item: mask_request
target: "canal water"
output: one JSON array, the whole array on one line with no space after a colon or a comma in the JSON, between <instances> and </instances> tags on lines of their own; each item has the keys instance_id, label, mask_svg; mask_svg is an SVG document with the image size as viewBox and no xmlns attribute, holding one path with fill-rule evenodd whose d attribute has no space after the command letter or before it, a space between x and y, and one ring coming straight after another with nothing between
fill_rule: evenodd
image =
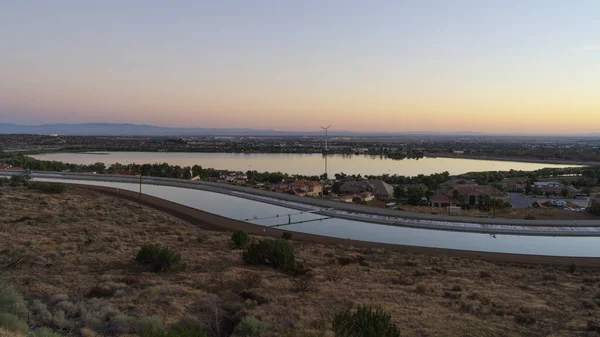
<instances>
[{"instance_id":1,"label":"canal water","mask_svg":"<svg viewBox=\"0 0 600 337\"><path fill-rule=\"evenodd\" d=\"M297 210L277 206L227 195L192 189L144 184L142 188L143 193L230 218L267 226L282 225L281 229L288 229L292 231L365 241L405 245L491 252L559 256L600 257L600 237L559 237L537 236L496 235L494 237L486 234L431 230L390 226L333 218L288 225L288 221L295 222L320 219L322 215L307 213L302 214ZM135 191L139 190L139 184L76 180L36 178L35 180L85 184L112 187Z\"/></svg>"}]
</instances>

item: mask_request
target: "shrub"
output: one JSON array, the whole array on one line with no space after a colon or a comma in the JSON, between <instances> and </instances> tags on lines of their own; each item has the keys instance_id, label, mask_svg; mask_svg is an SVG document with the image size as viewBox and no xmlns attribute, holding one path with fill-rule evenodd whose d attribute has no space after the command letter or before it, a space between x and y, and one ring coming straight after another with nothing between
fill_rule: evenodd
<instances>
[{"instance_id":1,"label":"shrub","mask_svg":"<svg viewBox=\"0 0 600 337\"><path fill-rule=\"evenodd\" d=\"M410 278L404 277L399 277L392 280L392 283L398 285L403 285L405 286L414 285L414 280Z\"/></svg>"},{"instance_id":2,"label":"shrub","mask_svg":"<svg viewBox=\"0 0 600 337\"><path fill-rule=\"evenodd\" d=\"M232 241L235 248L240 248L245 247L248 243L250 239L249 235L246 231L242 230L236 230L232 235Z\"/></svg>"},{"instance_id":3,"label":"shrub","mask_svg":"<svg viewBox=\"0 0 600 337\"><path fill-rule=\"evenodd\" d=\"M267 325L263 322L256 318L251 316L244 316L240 321L235 327L234 330L235 334L239 336L254 337L259 337L263 333L267 331Z\"/></svg>"},{"instance_id":4,"label":"shrub","mask_svg":"<svg viewBox=\"0 0 600 337\"><path fill-rule=\"evenodd\" d=\"M55 332L51 329L46 327L42 327L33 331L33 336L36 337L64 337L60 334Z\"/></svg>"},{"instance_id":5,"label":"shrub","mask_svg":"<svg viewBox=\"0 0 600 337\"><path fill-rule=\"evenodd\" d=\"M0 282L0 313L6 313L11 314L23 319L27 317L28 312L24 301L22 295L11 286L1 281Z\"/></svg>"},{"instance_id":6,"label":"shrub","mask_svg":"<svg viewBox=\"0 0 600 337\"><path fill-rule=\"evenodd\" d=\"M588 211L596 215L599 215L600 217L600 201L594 200L593 199L588 209Z\"/></svg>"},{"instance_id":7,"label":"shrub","mask_svg":"<svg viewBox=\"0 0 600 337\"><path fill-rule=\"evenodd\" d=\"M588 321L587 324L587 330L589 331L593 331L599 333L600 333L600 323L592 321Z\"/></svg>"},{"instance_id":8,"label":"shrub","mask_svg":"<svg viewBox=\"0 0 600 337\"><path fill-rule=\"evenodd\" d=\"M295 257L293 247L288 241L284 240L274 240L272 244L272 248L271 253L268 257L268 259L276 268L284 270L295 270L296 264Z\"/></svg>"},{"instance_id":9,"label":"shrub","mask_svg":"<svg viewBox=\"0 0 600 337\"><path fill-rule=\"evenodd\" d=\"M142 264L150 265L155 272L165 272L178 265L181 259L181 254L175 252L170 248L161 246L160 244L146 244L141 247L137 255L136 260Z\"/></svg>"},{"instance_id":10,"label":"shrub","mask_svg":"<svg viewBox=\"0 0 600 337\"><path fill-rule=\"evenodd\" d=\"M18 175L20 176L15 175L10 177L11 185L12 187L12 183L13 183L18 186L19 185L25 183L26 181L25 177Z\"/></svg>"},{"instance_id":11,"label":"shrub","mask_svg":"<svg viewBox=\"0 0 600 337\"><path fill-rule=\"evenodd\" d=\"M573 264L569 265L568 269L568 273L571 273L572 274L576 272L577 268L576 264L575 263L571 263Z\"/></svg>"},{"instance_id":12,"label":"shrub","mask_svg":"<svg viewBox=\"0 0 600 337\"><path fill-rule=\"evenodd\" d=\"M455 292L459 292L462 291L462 287L460 285L457 285L453 286L451 290Z\"/></svg>"},{"instance_id":13,"label":"shrub","mask_svg":"<svg viewBox=\"0 0 600 337\"><path fill-rule=\"evenodd\" d=\"M144 317L139 319L138 322L136 332L142 337L167 337L167 332L164 326L162 319L158 316L151 316L149 317Z\"/></svg>"},{"instance_id":14,"label":"shrub","mask_svg":"<svg viewBox=\"0 0 600 337\"><path fill-rule=\"evenodd\" d=\"M415 277L421 277L426 275L426 273L420 270L416 270L413 275Z\"/></svg>"},{"instance_id":15,"label":"shrub","mask_svg":"<svg viewBox=\"0 0 600 337\"><path fill-rule=\"evenodd\" d=\"M531 325L536 323L536 318L528 314L522 313L517 313L515 316L515 322L519 324L524 324Z\"/></svg>"},{"instance_id":16,"label":"shrub","mask_svg":"<svg viewBox=\"0 0 600 337\"><path fill-rule=\"evenodd\" d=\"M480 277L483 278L491 278L492 275L490 275L492 274L486 271L480 271Z\"/></svg>"},{"instance_id":17,"label":"shrub","mask_svg":"<svg viewBox=\"0 0 600 337\"><path fill-rule=\"evenodd\" d=\"M254 242L248 246L246 250L243 252L242 256L245 263L255 265L262 265L267 264L267 256L271 248L271 240L263 240L258 242Z\"/></svg>"},{"instance_id":18,"label":"shrub","mask_svg":"<svg viewBox=\"0 0 600 337\"><path fill-rule=\"evenodd\" d=\"M426 285L422 284L418 284L415 289L416 293L420 294L424 294L426 293L428 289Z\"/></svg>"},{"instance_id":19,"label":"shrub","mask_svg":"<svg viewBox=\"0 0 600 337\"><path fill-rule=\"evenodd\" d=\"M116 291L110 288L111 287L101 286L96 286L92 288L91 288L89 292L87 293L86 297L91 298L108 298L113 296L115 292Z\"/></svg>"},{"instance_id":20,"label":"shrub","mask_svg":"<svg viewBox=\"0 0 600 337\"><path fill-rule=\"evenodd\" d=\"M179 323L171 325L167 332L169 337L206 337L206 335L203 331L199 329L197 325L190 321L184 321Z\"/></svg>"},{"instance_id":21,"label":"shrub","mask_svg":"<svg viewBox=\"0 0 600 337\"><path fill-rule=\"evenodd\" d=\"M355 312L352 312L350 308L335 313L332 322L332 328L336 337L353 337L357 336L366 337L400 337L400 330L392 320L390 314L381 309L378 309L374 311L370 308L365 306L359 306Z\"/></svg>"},{"instance_id":22,"label":"shrub","mask_svg":"<svg viewBox=\"0 0 600 337\"><path fill-rule=\"evenodd\" d=\"M453 299L460 299L462 297L461 294L460 294L453 292L449 291L445 291L443 296L444 298Z\"/></svg>"},{"instance_id":23,"label":"shrub","mask_svg":"<svg viewBox=\"0 0 600 337\"><path fill-rule=\"evenodd\" d=\"M298 276L291 279L292 286L292 290L298 292L307 292L311 289L313 284L314 278L312 274L308 273L308 274Z\"/></svg>"},{"instance_id":24,"label":"shrub","mask_svg":"<svg viewBox=\"0 0 600 337\"><path fill-rule=\"evenodd\" d=\"M293 235L292 233L288 232L283 232L282 235L282 239L289 240L291 240Z\"/></svg>"},{"instance_id":25,"label":"shrub","mask_svg":"<svg viewBox=\"0 0 600 337\"><path fill-rule=\"evenodd\" d=\"M67 189L66 185L61 183L43 182L33 182L28 185L28 189L41 191L41 192L53 194L58 194L62 193Z\"/></svg>"},{"instance_id":26,"label":"shrub","mask_svg":"<svg viewBox=\"0 0 600 337\"><path fill-rule=\"evenodd\" d=\"M28 325L17 316L12 314L6 313L0 313L0 327L4 328L10 331L17 332L26 333L28 330Z\"/></svg>"},{"instance_id":27,"label":"shrub","mask_svg":"<svg viewBox=\"0 0 600 337\"><path fill-rule=\"evenodd\" d=\"M290 271L294 270L296 266L295 257L293 247L288 241L281 239L274 240L264 240L250 244L247 249L243 253L243 259L247 264L260 265L270 264L274 267L281 270Z\"/></svg>"}]
</instances>

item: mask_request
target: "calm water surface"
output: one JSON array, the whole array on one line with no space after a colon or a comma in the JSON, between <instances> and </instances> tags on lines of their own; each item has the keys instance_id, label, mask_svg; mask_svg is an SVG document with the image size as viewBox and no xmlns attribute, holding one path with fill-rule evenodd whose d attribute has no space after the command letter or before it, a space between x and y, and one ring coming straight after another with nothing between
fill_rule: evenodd
<instances>
[{"instance_id":1,"label":"calm water surface","mask_svg":"<svg viewBox=\"0 0 600 337\"><path fill-rule=\"evenodd\" d=\"M290 225L280 227L294 231L327 236L375 242L431 247L492 252L564 256L577 256L600 257L600 237L554 237L532 236L498 235L494 238L487 234L456 232L398 227L332 218L329 219ZM240 220L278 216L282 217L250 221L262 225L280 225L288 222L287 214L295 214L290 217L293 222L322 218L322 215L306 213L302 214L295 210L217 193L191 189L150 185L143 185L143 193L158 197L229 218ZM35 179L35 180L71 183L75 182L138 191L139 185L127 183L50 179Z\"/></svg>"},{"instance_id":2,"label":"calm water surface","mask_svg":"<svg viewBox=\"0 0 600 337\"><path fill-rule=\"evenodd\" d=\"M209 168L245 171L249 170L266 171L278 171L289 174L320 175L325 171L325 163L324 156L320 154L246 154L224 153L168 153L146 152L112 152L105 154L75 153L59 153L36 155L31 157L43 160L52 160L78 164L92 164L98 162L102 162L108 165L116 163L129 164L133 163L140 164L167 163L173 165L188 166L199 165L205 168ZM338 173L369 175L393 174L409 176L423 174L427 175L447 171L452 175L469 172L482 171L534 170L549 167L572 167L578 165L566 165L480 160L448 158L431 158L394 160L379 156L353 155L349 156L337 155L327 155L328 174L332 175Z\"/></svg>"}]
</instances>

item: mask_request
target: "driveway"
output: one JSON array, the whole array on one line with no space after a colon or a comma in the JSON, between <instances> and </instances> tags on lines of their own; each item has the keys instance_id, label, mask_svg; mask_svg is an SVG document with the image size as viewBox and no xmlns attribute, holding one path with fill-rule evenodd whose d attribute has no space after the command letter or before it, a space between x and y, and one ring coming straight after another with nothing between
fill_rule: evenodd
<instances>
[{"instance_id":1,"label":"driveway","mask_svg":"<svg viewBox=\"0 0 600 337\"><path fill-rule=\"evenodd\" d=\"M529 196L525 196L524 194L520 193L508 193L509 197L510 200L512 204L512 208L527 208L537 199L533 197Z\"/></svg>"}]
</instances>

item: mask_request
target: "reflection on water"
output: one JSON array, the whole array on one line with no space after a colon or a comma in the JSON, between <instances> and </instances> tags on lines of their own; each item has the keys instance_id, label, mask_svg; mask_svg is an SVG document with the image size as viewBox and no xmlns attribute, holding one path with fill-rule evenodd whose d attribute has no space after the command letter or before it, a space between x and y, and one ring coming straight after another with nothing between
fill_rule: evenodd
<instances>
[{"instance_id":1,"label":"reflection on water","mask_svg":"<svg viewBox=\"0 0 600 337\"><path fill-rule=\"evenodd\" d=\"M321 175L324 171L324 159L322 154L245 154L223 153L170 153L148 152L111 152L103 155L84 153L59 153L36 155L31 157L44 160L53 160L85 165L102 162L108 165L118 162L124 164L168 163L172 165L188 166L199 165L205 168L209 168L246 171L250 170L280 172L292 174L315 175ZM355 155L331 155L327 155L327 170L330 176L339 173L369 175L393 174L409 176L414 176L421 174L427 175L447 171L452 175L469 172L482 171L534 170L546 167L566 167L578 165L561 165L462 159L448 158L430 158L395 160L389 159L383 156Z\"/></svg>"},{"instance_id":2,"label":"reflection on water","mask_svg":"<svg viewBox=\"0 0 600 337\"><path fill-rule=\"evenodd\" d=\"M455 232L397 227L333 218L329 219L280 227L294 231L327 236L375 242L431 247L494 252L543 255L600 257L600 237L556 237L497 235L495 238L487 234ZM230 196L199 190L153 185L143 185L143 193L230 218L241 220L256 218L268 218L249 222L267 226L284 225L289 221L294 222L322 218L322 215L306 213L301 214L296 210ZM138 191L139 185L127 183L114 183L95 181L80 181L53 179L35 179L43 181L75 182ZM294 214L288 218L287 214Z\"/></svg>"}]
</instances>

